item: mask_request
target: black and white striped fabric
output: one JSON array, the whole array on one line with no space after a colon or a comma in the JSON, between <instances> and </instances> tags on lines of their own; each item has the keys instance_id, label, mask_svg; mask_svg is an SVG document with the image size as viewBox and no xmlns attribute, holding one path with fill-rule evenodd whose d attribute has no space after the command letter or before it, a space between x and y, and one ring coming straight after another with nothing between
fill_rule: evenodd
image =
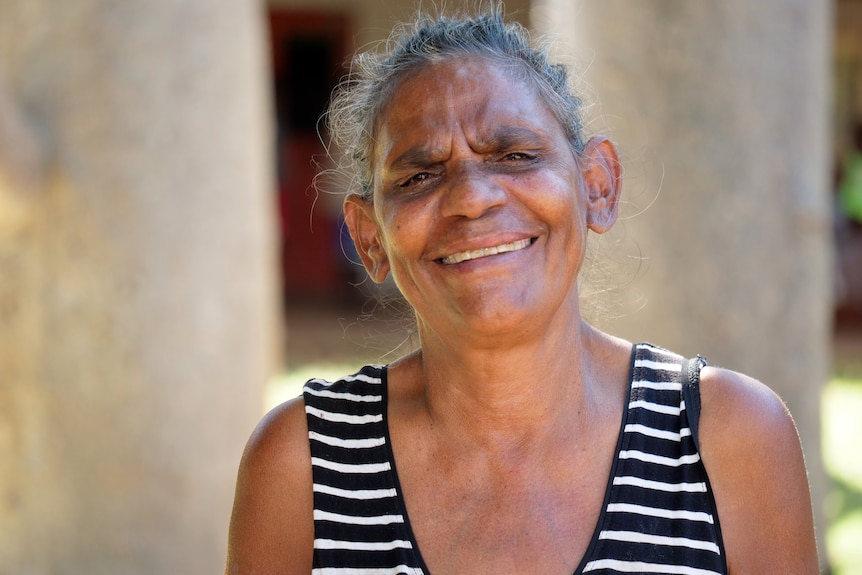
<instances>
[{"instance_id":1,"label":"black and white striped fabric","mask_svg":"<svg viewBox=\"0 0 862 575\"><path fill-rule=\"evenodd\" d=\"M406 517L406 513L394 469L386 422L386 367L366 366L358 373L330 384L321 380L310 380L303 389L311 449L314 497L314 575L333 575L372 574L378 575L419 574L424 572Z\"/></svg>"},{"instance_id":2,"label":"black and white striped fabric","mask_svg":"<svg viewBox=\"0 0 862 575\"><path fill-rule=\"evenodd\" d=\"M607 490L605 506L587 552L575 574L587 573L605 575L624 573L700 575L726 574L727 570L718 519L708 479L697 449L696 422L690 426L683 388L689 385L684 358L648 344L639 344L634 348L628 399L614 463ZM313 379L303 388L312 458L314 491L314 575L410 575L428 573L414 539L395 472L386 419L386 366L366 366L359 373L331 383ZM695 376L693 397L697 400Z\"/></svg>"},{"instance_id":3,"label":"black and white striped fabric","mask_svg":"<svg viewBox=\"0 0 862 575\"><path fill-rule=\"evenodd\" d=\"M689 423L690 410L686 409L684 387L697 385L697 374L691 382L683 366L689 365L682 357L648 344L638 344L635 349L627 410L608 489L605 508L592 543L578 572L601 574L634 573L700 575L726 574L727 570L722 540L714 501L692 429L696 428L697 412ZM699 393L695 387L688 391L699 409ZM702 365L698 361L695 375Z\"/></svg>"}]
</instances>

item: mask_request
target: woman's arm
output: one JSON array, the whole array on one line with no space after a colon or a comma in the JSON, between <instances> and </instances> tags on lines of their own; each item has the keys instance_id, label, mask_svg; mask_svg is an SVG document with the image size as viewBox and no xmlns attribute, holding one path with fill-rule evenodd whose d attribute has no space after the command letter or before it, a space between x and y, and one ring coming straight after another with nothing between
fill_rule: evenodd
<instances>
[{"instance_id":1,"label":"woman's arm","mask_svg":"<svg viewBox=\"0 0 862 575\"><path fill-rule=\"evenodd\" d=\"M302 398L297 398L274 409L262 420L248 442L240 464L233 510L230 526L226 575L274 575L307 574L311 572L313 545L313 500L311 466L306 419Z\"/></svg>"},{"instance_id":2,"label":"woman's arm","mask_svg":"<svg viewBox=\"0 0 862 575\"><path fill-rule=\"evenodd\" d=\"M723 369L705 368L701 376L702 411L700 427L700 441L702 456L715 496L730 573L740 575L752 573L817 574L819 570L809 487L801 448L795 424L781 399L763 384L747 376Z\"/></svg>"}]
</instances>

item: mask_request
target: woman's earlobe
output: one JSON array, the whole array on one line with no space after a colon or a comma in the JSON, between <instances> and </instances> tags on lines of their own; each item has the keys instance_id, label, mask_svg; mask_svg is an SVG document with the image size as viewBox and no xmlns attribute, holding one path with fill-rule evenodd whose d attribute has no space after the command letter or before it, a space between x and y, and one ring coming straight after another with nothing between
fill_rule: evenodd
<instances>
[{"instance_id":1,"label":"woman's earlobe","mask_svg":"<svg viewBox=\"0 0 862 575\"><path fill-rule=\"evenodd\" d=\"M615 147L608 139L602 136L595 136L588 141L582 154L583 158L582 178L586 188L587 210L587 222L589 229L597 233L606 233L614 224L618 216L619 200L621 189L621 167Z\"/></svg>"},{"instance_id":2,"label":"woman's earlobe","mask_svg":"<svg viewBox=\"0 0 862 575\"><path fill-rule=\"evenodd\" d=\"M380 241L378 228L374 216L372 204L360 196L352 194L345 198L344 203L345 222L358 254L371 280L377 283L382 283L388 274L389 270L388 256Z\"/></svg>"}]
</instances>

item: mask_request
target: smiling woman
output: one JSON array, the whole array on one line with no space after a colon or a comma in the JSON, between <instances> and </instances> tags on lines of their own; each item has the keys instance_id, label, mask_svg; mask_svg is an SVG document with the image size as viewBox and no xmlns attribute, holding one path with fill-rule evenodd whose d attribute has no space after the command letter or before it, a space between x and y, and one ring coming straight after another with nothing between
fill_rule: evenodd
<instances>
[{"instance_id":1,"label":"smiling woman","mask_svg":"<svg viewBox=\"0 0 862 575\"><path fill-rule=\"evenodd\" d=\"M506 24L497 8L472 17L421 19L400 31L385 54L356 56L352 77L341 85L329 113L330 126L354 171L356 186L344 201L346 223L371 280L381 283L390 275L415 312L420 348L387 366L370 366L333 382L310 379L302 397L273 409L250 440L241 465L231 530L227 573L686 573L817 573L817 561L806 477L794 424L780 400L758 381L648 344L633 344L595 329L581 317L578 282L589 233L603 234L615 224L620 190L620 169L614 146L602 136L582 138L579 101L568 89L566 68L550 63L521 27Z\"/></svg>"},{"instance_id":2,"label":"smiling woman","mask_svg":"<svg viewBox=\"0 0 862 575\"><path fill-rule=\"evenodd\" d=\"M612 144L598 137L576 154L561 126L530 81L486 56L463 57L428 64L403 81L381 112L380 128L372 150L371 199L355 194L346 199L346 219L360 254L374 281L381 282L390 272L397 286L416 311L420 334L426 332L423 347L437 341L462 350L461 338L489 337L489 343L504 349L506 335L522 341L529 331L542 335L555 314L577 315L576 279L583 257L587 228L602 233L616 217L620 172ZM427 86L434 86L434 99L427 98Z\"/></svg>"}]
</instances>

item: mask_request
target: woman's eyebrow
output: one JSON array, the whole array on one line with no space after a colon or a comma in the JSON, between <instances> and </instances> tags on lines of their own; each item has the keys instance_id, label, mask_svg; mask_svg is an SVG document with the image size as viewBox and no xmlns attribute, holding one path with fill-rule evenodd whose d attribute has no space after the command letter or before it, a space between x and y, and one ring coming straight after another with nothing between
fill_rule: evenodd
<instances>
[{"instance_id":1,"label":"woman's eyebrow","mask_svg":"<svg viewBox=\"0 0 862 575\"><path fill-rule=\"evenodd\" d=\"M539 147L543 145L545 138L543 133L526 127L501 125L496 127L489 136L485 139L487 144L492 144L499 148L507 149L506 148L522 146Z\"/></svg>"},{"instance_id":2,"label":"woman's eyebrow","mask_svg":"<svg viewBox=\"0 0 862 575\"><path fill-rule=\"evenodd\" d=\"M399 155L393 160L387 164L386 169L390 172L403 170L427 165L433 161L433 157L436 155L433 151L428 149L425 145L418 144L409 148Z\"/></svg>"},{"instance_id":3,"label":"woman's eyebrow","mask_svg":"<svg viewBox=\"0 0 862 575\"><path fill-rule=\"evenodd\" d=\"M497 125L486 137L482 137L479 143L479 148L494 149L507 149L517 147L542 147L546 139L543 132L521 126ZM387 172L396 172L430 165L446 155L440 150L429 149L425 144L416 144L395 157L392 161L387 163L386 168Z\"/></svg>"}]
</instances>

